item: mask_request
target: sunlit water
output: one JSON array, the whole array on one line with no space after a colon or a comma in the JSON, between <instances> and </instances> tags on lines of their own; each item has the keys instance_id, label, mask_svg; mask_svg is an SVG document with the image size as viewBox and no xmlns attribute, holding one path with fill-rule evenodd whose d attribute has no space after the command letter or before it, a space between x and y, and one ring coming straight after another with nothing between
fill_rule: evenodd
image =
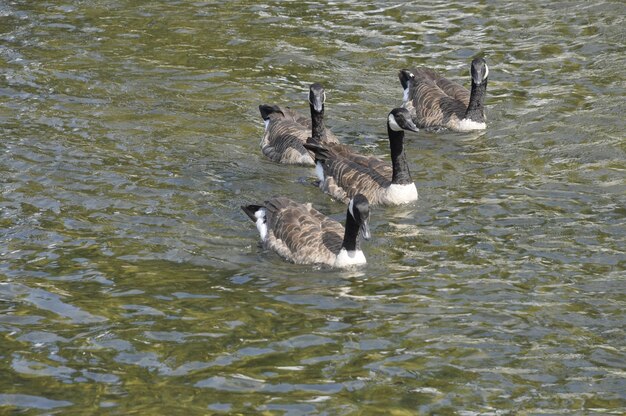
<instances>
[{"instance_id":1,"label":"sunlit water","mask_svg":"<svg viewBox=\"0 0 626 416\"><path fill-rule=\"evenodd\" d=\"M0 143L0 413L21 414L345 414L623 414L626 410L626 152L625 127L626 7L623 2L400 2L380 1L312 2L189 1L129 2L112 1L10 1L0 3L0 120L2 124ZM309 202L339 220L346 210L310 185L311 169L275 165L262 157L258 145L264 127L257 108L262 103L290 105L307 113L307 85L319 81L327 88L326 122L342 140L372 154L387 155L385 115L402 101L397 69L426 64L468 86L470 60L485 55L490 68L487 104L488 130L474 134L420 132L407 137L407 155L421 197L415 205L372 210L372 240L364 244L368 266L345 272L289 264L259 246L257 230L238 207L278 194Z\"/></svg>"}]
</instances>

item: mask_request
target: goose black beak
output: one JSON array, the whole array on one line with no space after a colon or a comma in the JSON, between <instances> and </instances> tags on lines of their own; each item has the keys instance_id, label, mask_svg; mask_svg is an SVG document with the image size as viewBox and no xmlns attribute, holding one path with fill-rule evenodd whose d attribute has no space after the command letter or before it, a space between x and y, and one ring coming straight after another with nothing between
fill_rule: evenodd
<instances>
[{"instance_id":1,"label":"goose black beak","mask_svg":"<svg viewBox=\"0 0 626 416\"><path fill-rule=\"evenodd\" d=\"M412 122L408 123L407 124L407 130L414 132L419 132L419 128Z\"/></svg>"},{"instance_id":2,"label":"goose black beak","mask_svg":"<svg viewBox=\"0 0 626 416\"><path fill-rule=\"evenodd\" d=\"M361 234L365 240L369 240L371 237L369 225L369 221L368 220L364 220L361 224L360 226L360 230Z\"/></svg>"},{"instance_id":3,"label":"goose black beak","mask_svg":"<svg viewBox=\"0 0 626 416\"><path fill-rule=\"evenodd\" d=\"M323 108L323 100L321 96L313 95L310 98L310 102L316 112L321 112Z\"/></svg>"}]
</instances>

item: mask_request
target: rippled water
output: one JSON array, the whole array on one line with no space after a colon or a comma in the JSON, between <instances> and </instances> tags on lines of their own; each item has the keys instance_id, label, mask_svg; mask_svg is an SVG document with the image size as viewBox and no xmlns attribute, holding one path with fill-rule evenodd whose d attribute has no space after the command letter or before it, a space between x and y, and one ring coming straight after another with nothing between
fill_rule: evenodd
<instances>
[{"instance_id":1,"label":"rippled water","mask_svg":"<svg viewBox=\"0 0 626 416\"><path fill-rule=\"evenodd\" d=\"M484 2L476 3L371 1L322 2L180 1L138 2L108 1L0 2L0 120L2 124L0 143L0 412L15 414L329 414L623 414L626 410L626 262L625 17L624 2ZM262 157L258 145L264 127L257 108L260 103L289 104L306 112L307 85L318 80L327 87L327 123L342 140L373 154L386 155L385 120L387 112L402 101L397 69L426 64L467 85L470 59L482 53L491 67L487 100L488 131L468 135L422 132L407 139L407 155L421 199L414 205L373 210L372 240L364 245L368 267L345 272L289 264L259 246L257 232L238 207L278 193L312 203L339 220L345 209L309 185L310 169L274 165Z\"/></svg>"}]
</instances>

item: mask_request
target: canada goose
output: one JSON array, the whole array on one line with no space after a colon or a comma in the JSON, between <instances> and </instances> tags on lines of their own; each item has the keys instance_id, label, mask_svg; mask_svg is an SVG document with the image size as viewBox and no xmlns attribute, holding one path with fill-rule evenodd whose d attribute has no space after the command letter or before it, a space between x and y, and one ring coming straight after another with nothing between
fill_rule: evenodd
<instances>
[{"instance_id":1,"label":"canada goose","mask_svg":"<svg viewBox=\"0 0 626 416\"><path fill-rule=\"evenodd\" d=\"M475 58L471 64L471 92L462 86L441 76L429 68L418 68L411 71L402 68L399 73L399 78L404 90L403 107L409 109L416 125L421 128L445 128L456 131L482 130L486 128L486 120L484 112L484 100L486 93L489 70L485 60L481 58Z\"/></svg>"},{"instance_id":2,"label":"canada goose","mask_svg":"<svg viewBox=\"0 0 626 416\"><path fill-rule=\"evenodd\" d=\"M395 108L389 114L387 120L387 128L391 152L391 167L387 162L372 156L368 157L352 151L345 145L307 142L304 146L315 153L317 175L320 181L319 185L322 190L338 200L348 204L349 199L358 193L365 195L371 204L397 205L417 200L418 196L417 190L411 178L403 147L404 130L418 132L417 128L411 119L409 111L403 108Z\"/></svg>"},{"instance_id":3,"label":"canada goose","mask_svg":"<svg viewBox=\"0 0 626 416\"><path fill-rule=\"evenodd\" d=\"M315 165L311 154L302 146L309 136L317 137L324 142L339 142L334 134L329 130L325 128L323 116L324 112L325 90L320 84L316 83L310 85L309 98L311 117L307 118L294 110L273 105L261 104L259 108L261 115L265 122L265 131L260 144L263 154L275 162L288 164Z\"/></svg>"},{"instance_id":4,"label":"canada goose","mask_svg":"<svg viewBox=\"0 0 626 416\"><path fill-rule=\"evenodd\" d=\"M367 198L360 194L356 194L350 201L346 216L346 224L345 229L340 223L329 218L312 208L311 204L301 204L284 197L276 197L266 201L264 205L246 205L240 206L251 220L255 222L264 246L275 251L284 258L298 264L326 264L334 267L343 268L366 263L365 257L359 246L359 234L366 240L370 239L369 222L369 204Z\"/></svg>"}]
</instances>

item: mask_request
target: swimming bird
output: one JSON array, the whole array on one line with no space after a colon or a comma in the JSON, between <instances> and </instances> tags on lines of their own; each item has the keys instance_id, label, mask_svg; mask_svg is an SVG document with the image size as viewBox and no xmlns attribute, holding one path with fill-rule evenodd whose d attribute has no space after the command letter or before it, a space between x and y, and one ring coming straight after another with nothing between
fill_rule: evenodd
<instances>
[{"instance_id":1,"label":"swimming bird","mask_svg":"<svg viewBox=\"0 0 626 416\"><path fill-rule=\"evenodd\" d=\"M314 165L314 160L310 152L302 146L309 136L318 137L320 141L334 143L338 142L336 136L324 125L324 106L326 94L322 84L315 83L310 86L309 95L309 100L311 115L310 119L293 110L275 105L262 104L258 107L265 124L265 131L260 144L263 154L275 162L287 164Z\"/></svg>"},{"instance_id":2,"label":"swimming bird","mask_svg":"<svg viewBox=\"0 0 626 416\"><path fill-rule=\"evenodd\" d=\"M246 205L240 206L251 220L255 222L265 248L272 249L285 259L298 264L324 264L339 268L345 268L366 263L365 256L360 248L359 235L368 240L370 236L369 223L370 213L368 199L361 194L357 194L351 199L347 210L345 228L338 222L331 219L313 208L310 203L302 204L284 197L276 197L267 201L262 205Z\"/></svg>"},{"instance_id":3,"label":"swimming bird","mask_svg":"<svg viewBox=\"0 0 626 416\"><path fill-rule=\"evenodd\" d=\"M458 84L439 75L432 69L423 67L412 70L403 69L399 71L399 78L404 90L403 107L409 109L416 125L420 128L432 129L443 128L462 132L476 130L482 130L486 128L486 120L484 112L484 101L486 93L489 71L486 61L480 57L474 59L471 64L471 91Z\"/></svg>"},{"instance_id":4,"label":"swimming bird","mask_svg":"<svg viewBox=\"0 0 626 416\"><path fill-rule=\"evenodd\" d=\"M405 130L416 132L419 131L411 118L410 112L403 108L395 108L387 116L387 127L391 156L391 165L376 157L362 155L341 144L328 144L310 141L303 146L315 153L316 173L319 179L319 187L334 198L348 204L351 197L359 193L363 194L369 201L370 205L396 205L417 200L418 196L417 189L411 178L403 146Z\"/></svg>"}]
</instances>

